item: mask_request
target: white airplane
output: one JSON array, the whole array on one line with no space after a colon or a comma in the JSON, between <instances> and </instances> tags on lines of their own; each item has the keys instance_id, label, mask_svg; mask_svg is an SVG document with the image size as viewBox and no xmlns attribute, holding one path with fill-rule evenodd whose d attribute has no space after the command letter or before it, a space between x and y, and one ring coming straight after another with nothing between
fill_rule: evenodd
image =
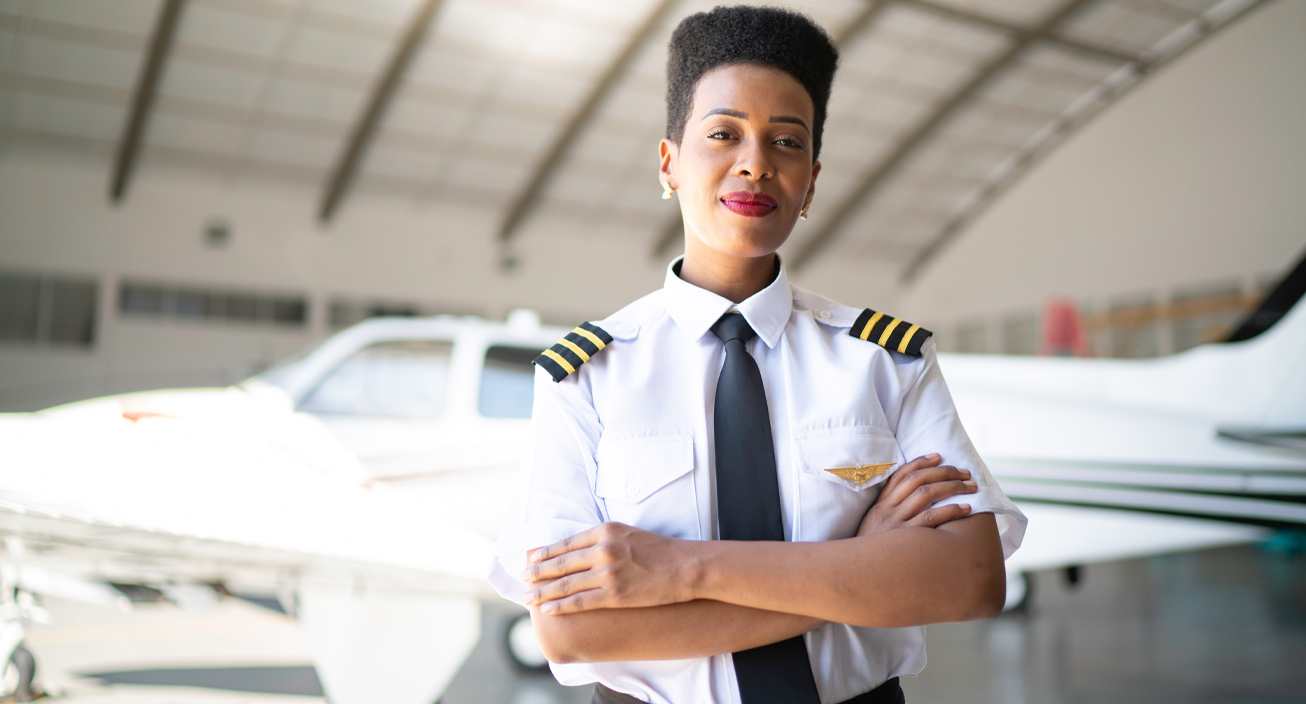
<instances>
[{"instance_id":1,"label":"white airplane","mask_svg":"<svg viewBox=\"0 0 1306 704\"><path fill-rule=\"evenodd\" d=\"M36 413L0 415L0 664L0 699L33 697L34 655L22 645L26 622L47 619L34 594L125 606L126 598L109 583L155 586L183 605L209 588L276 596L308 633L323 689L333 703L429 704L438 699L480 637L480 600L494 595L485 582L501 506L522 453L531 406L532 358L568 331L540 326L537 317L526 311L497 324L473 318L374 319L342 332L302 358L261 377L230 388L159 391L84 401ZM517 642L533 665L541 657L518 631Z\"/></svg>"},{"instance_id":2,"label":"white airplane","mask_svg":"<svg viewBox=\"0 0 1306 704\"><path fill-rule=\"evenodd\" d=\"M1232 337L1237 341L1208 344L1165 358L1136 360L960 355L940 355L940 362L966 429L1003 489L1031 519L1023 545L1007 562L1009 607L1027 594L1026 572L1260 540L1273 529L1306 526L1306 305L1299 302L1306 288L1306 262L1304 258Z\"/></svg>"},{"instance_id":3,"label":"white airplane","mask_svg":"<svg viewBox=\"0 0 1306 704\"><path fill-rule=\"evenodd\" d=\"M297 361L228 389L153 392L96 400L0 419L4 472L0 481L0 530L6 545L0 560L0 658L8 654L10 680L30 684L31 654L21 647L23 620L43 616L32 593L114 602L122 598L106 582L154 584L184 600L187 585L219 584L271 591L299 618L315 645L315 663L329 699L338 704L367 701L426 704L439 697L479 637L477 600L491 595L481 580L514 473L524 451L534 353L566 334L523 311L502 324L472 318L376 319L342 332ZM1141 361L941 355L941 362L966 426L1001 484L1032 519L1023 547L1008 561L1008 606L1019 605L1027 593L1024 572L1260 539L1269 527L1306 525L1306 458L1301 439L1306 411L1306 306L1296 306L1269 330L1245 342L1208 345L1168 358ZM510 657L524 668L544 665L524 611L506 634Z\"/></svg>"}]
</instances>

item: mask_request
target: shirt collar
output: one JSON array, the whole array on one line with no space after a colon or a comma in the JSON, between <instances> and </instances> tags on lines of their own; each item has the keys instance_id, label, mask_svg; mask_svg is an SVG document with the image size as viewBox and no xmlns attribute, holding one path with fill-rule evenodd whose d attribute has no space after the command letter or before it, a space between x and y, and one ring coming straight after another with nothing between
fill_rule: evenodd
<instances>
[{"instance_id":1,"label":"shirt collar","mask_svg":"<svg viewBox=\"0 0 1306 704\"><path fill-rule=\"evenodd\" d=\"M663 289L668 313L679 327L696 340L708 332L712 325L735 305L730 300L682 280L677 272L684 256L673 261L668 267ZM767 347L775 347L790 317L792 309L792 292L782 260L778 274L768 286L738 304L737 308Z\"/></svg>"}]
</instances>

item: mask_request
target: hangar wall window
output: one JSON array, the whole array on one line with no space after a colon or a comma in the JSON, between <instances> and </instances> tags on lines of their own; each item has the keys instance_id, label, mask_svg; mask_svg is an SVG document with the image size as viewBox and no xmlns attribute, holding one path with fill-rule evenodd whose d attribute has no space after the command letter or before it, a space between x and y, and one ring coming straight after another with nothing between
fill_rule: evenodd
<instances>
[{"instance_id":1,"label":"hangar wall window","mask_svg":"<svg viewBox=\"0 0 1306 704\"><path fill-rule=\"evenodd\" d=\"M1035 355L1038 351L1039 320L1035 313L1028 313L1019 315L1009 316L1003 320L1002 328L1003 346L1003 353L1011 355Z\"/></svg>"},{"instance_id":2,"label":"hangar wall window","mask_svg":"<svg viewBox=\"0 0 1306 704\"><path fill-rule=\"evenodd\" d=\"M1246 310L1254 306L1260 296L1245 295L1239 282L1232 281L1207 286L1178 289L1173 293L1170 308L1172 346L1175 352L1183 351L1204 343L1220 341L1228 338L1233 329L1246 316Z\"/></svg>"},{"instance_id":3,"label":"hangar wall window","mask_svg":"<svg viewBox=\"0 0 1306 704\"><path fill-rule=\"evenodd\" d=\"M145 318L174 319L247 324L269 324L301 327L307 324L308 316L307 296L290 294L272 294L252 292L206 289L190 286L173 286L154 282L124 281L119 288L119 311L126 316Z\"/></svg>"},{"instance_id":4,"label":"hangar wall window","mask_svg":"<svg viewBox=\"0 0 1306 704\"><path fill-rule=\"evenodd\" d=\"M30 273L0 271L0 341L21 344L49 344L55 346L88 348L94 346L98 296L98 283L93 279L88 279Z\"/></svg>"},{"instance_id":5,"label":"hangar wall window","mask_svg":"<svg viewBox=\"0 0 1306 704\"><path fill-rule=\"evenodd\" d=\"M539 354L539 350L495 345L487 350L478 395L478 412L486 418L530 418L533 402L534 369L531 361Z\"/></svg>"},{"instance_id":6,"label":"hangar wall window","mask_svg":"<svg viewBox=\"0 0 1306 704\"><path fill-rule=\"evenodd\" d=\"M971 321L962 323L957 327L957 352L982 354L988 352L986 332L986 327L983 321Z\"/></svg>"},{"instance_id":7,"label":"hangar wall window","mask_svg":"<svg viewBox=\"0 0 1306 704\"><path fill-rule=\"evenodd\" d=\"M443 314L454 315L483 315L483 311L470 309L463 306L413 302L353 299L340 297L331 299L328 305L328 322L334 328L345 328L373 317L406 317L431 316Z\"/></svg>"},{"instance_id":8,"label":"hangar wall window","mask_svg":"<svg viewBox=\"0 0 1306 704\"><path fill-rule=\"evenodd\" d=\"M452 346L449 342L424 340L397 340L372 344L355 352L336 367L302 400L299 410L310 413L332 415L373 416L414 419L434 419L442 413L447 390Z\"/></svg>"}]
</instances>

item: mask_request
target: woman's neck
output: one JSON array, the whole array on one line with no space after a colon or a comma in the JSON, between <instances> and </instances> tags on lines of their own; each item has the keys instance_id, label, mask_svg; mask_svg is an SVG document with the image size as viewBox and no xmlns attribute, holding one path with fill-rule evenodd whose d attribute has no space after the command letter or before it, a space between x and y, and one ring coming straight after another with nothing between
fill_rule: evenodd
<instances>
[{"instance_id":1,"label":"woman's neck","mask_svg":"<svg viewBox=\"0 0 1306 704\"><path fill-rule=\"evenodd\" d=\"M776 255L772 253L756 258L745 258L728 256L713 252L700 252L688 247L678 275L682 280L728 299L735 303L739 303L768 286L775 279L777 264Z\"/></svg>"}]
</instances>

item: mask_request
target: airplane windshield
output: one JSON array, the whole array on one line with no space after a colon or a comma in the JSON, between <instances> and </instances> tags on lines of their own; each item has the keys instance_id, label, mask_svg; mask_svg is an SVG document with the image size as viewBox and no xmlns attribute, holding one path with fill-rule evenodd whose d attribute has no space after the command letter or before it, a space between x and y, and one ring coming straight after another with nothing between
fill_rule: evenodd
<instances>
[{"instance_id":1,"label":"airplane windshield","mask_svg":"<svg viewBox=\"0 0 1306 704\"><path fill-rule=\"evenodd\" d=\"M478 397L478 412L486 418L530 418L533 401L534 370L531 362L538 354L539 350L504 346L495 346L487 349Z\"/></svg>"}]
</instances>

